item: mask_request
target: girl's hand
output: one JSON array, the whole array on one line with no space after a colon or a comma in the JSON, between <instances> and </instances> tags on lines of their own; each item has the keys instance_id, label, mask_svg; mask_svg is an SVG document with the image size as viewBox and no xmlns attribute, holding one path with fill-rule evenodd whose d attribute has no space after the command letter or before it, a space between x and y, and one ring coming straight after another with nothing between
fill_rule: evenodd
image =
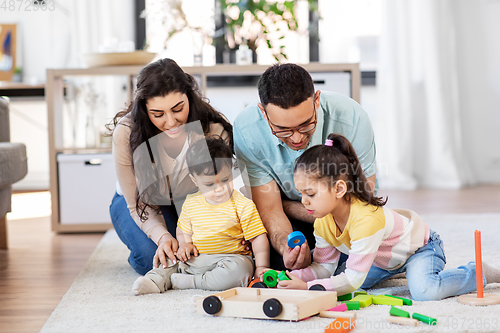
<instances>
[{"instance_id":1,"label":"girl's hand","mask_svg":"<svg viewBox=\"0 0 500 333\"><path fill-rule=\"evenodd\" d=\"M193 243L183 243L179 248L177 252L177 258L182 261L180 262L185 262L191 258L191 254L194 254L195 258L199 255L198 251L196 247Z\"/></svg>"},{"instance_id":2,"label":"girl's hand","mask_svg":"<svg viewBox=\"0 0 500 333\"><path fill-rule=\"evenodd\" d=\"M299 289L306 290L308 289L307 284L307 283L303 281L299 278L289 272L286 272L287 276L292 280L279 281L277 287L279 289Z\"/></svg>"},{"instance_id":3,"label":"girl's hand","mask_svg":"<svg viewBox=\"0 0 500 333\"><path fill-rule=\"evenodd\" d=\"M168 267L167 256L174 264L177 262L175 254L179 248L178 241L170 234L164 234L160 239L158 244L158 248L154 257L153 258L153 267L158 269L160 262L164 267Z\"/></svg>"}]
</instances>

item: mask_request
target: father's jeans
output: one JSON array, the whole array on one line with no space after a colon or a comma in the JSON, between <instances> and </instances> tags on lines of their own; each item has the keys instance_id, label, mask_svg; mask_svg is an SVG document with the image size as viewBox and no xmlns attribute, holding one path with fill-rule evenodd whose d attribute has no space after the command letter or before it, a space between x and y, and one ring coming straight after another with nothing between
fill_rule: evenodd
<instances>
[{"instance_id":1,"label":"father's jeans","mask_svg":"<svg viewBox=\"0 0 500 333\"><path fill-rule=\"evenodd\" d=\"M472 292L476 290L476 274L475 263L471 262L466 265L444 270L446 260L441 239L437 233L431 230L429 240L427 244L417 250L415 254L410 257L403 266L398 269L392 270L386 270L372 266L361 288L364 289L370 288L377 283L387 279L396 274L406 272L406 276L412 299L419 301L438 300L451 296L455 296ZM483 275L483 286L487 283Z\"/></svg>"},{"instance_id":2,"label":"father's jeans","mask_svg":"<svg viewBox=\"0 0 500 333\"><path fill-rule=\"evenodd\" d=\"M122 242L126 245L131 252L129 256L128 261L134 270L142 276L152 269L153 258L157 250L157 246L137 225L131 216L124 197L115 193L110 208L110 214L113 226ZM175 228L178 217L174 206L162 206L161 209L169 231L175 238Z\"/></svg>"}]
</instances>

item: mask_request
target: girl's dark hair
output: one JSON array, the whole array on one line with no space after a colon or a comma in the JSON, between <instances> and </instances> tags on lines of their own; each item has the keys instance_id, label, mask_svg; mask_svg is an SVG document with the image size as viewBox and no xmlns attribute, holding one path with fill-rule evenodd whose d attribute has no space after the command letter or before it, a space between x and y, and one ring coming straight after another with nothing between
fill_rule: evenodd
<instances>
[{"instance_id":1,"label":"girl's dark hair","mask_svg":"<svg viewBox=\"0 0 500 333\"><path fill-rule=\"evenodd\" d=\"M327 180L327 185L331 188L337 181L341 179L345 181L347 185L347 193L344 197L347 201L350 200L350 195L353 195L362 201L378 207L384 206L387 201L387 197L385 200L381 197L375 197L371 191L355 151L348 139L339 134L332 133L326 138L332 141L332 146L323 145L316 145L307 150L297 159L294 171L300 170L315 176L320 180Z\"/></svg>"},{"instance_id":2,"label":"girl's dark hair","mask_svg":"<svg viewBox=\"0 0 500 333\"><path fill-rule=\"evenodd\" d=\"M208 138L199 140L190 146L190 147L186 154L186 161L189 171L193 175L216 175L225 167L232 168L233 165L232 160L233 155L231 147L219 136L212 136Z\"/></svg>"},{"instance_id":3,"label":"girl's dark hair","mask_svg":"<svg viewBox=\"0 0 500 333\"><path fill-rule=\"evenodd\" d=\"M118 124L121 118L130 114L131 122L130 146L132 153L143 143L161 132L151 121L148 115L146 104L147 100L152 98L165 96L173 92L183 93L187 96L189 103L189 113L187 121L188 123L199 120L205 134L209 133L211 123L220 123L228 135L229 147L233 147L232 125L217 111L211 106L203 95L195 78L182 70L174 60L168 58L164 58L151 63L146 66L138 73L136 89L133 99L127 109L118 112L110 123L106 126L108 130L112 131ZM159 207L143 203L140 205L140 200L139 193L137 193L136 206L137 212L143 222L147 219L146 207L152 207L157 213L161 213Z\"/></svg>"}]
</instances>

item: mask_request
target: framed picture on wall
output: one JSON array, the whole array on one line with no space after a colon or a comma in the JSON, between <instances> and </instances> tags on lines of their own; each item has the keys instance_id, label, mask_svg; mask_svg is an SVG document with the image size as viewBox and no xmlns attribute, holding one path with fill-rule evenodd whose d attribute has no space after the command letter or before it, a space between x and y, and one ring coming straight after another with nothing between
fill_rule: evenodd
<instances>
[{"instance_id":1,"label":"framed picture on wall","mask_svg":"<svg viewBox=\"0 0 500 333\"><path fill-rule=\"evenodd\" d=\"M16 67L16 24L0 24L0 81L11 81Z\"/></svg>"}]
</instances>

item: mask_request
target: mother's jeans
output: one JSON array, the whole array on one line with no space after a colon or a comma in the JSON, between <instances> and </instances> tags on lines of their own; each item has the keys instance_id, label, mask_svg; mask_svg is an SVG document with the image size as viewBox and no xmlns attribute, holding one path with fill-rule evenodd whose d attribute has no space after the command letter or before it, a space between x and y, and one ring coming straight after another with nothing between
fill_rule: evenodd
<instances>
[{"instance_id":1,"label":"mother's jeans","mask_svg":"<svg viewBox=\"0 0 500 333\"><path fill-rule=\"evenodd\" d=\"M152 269L153 258L157 250L157 246L138 226L131 216L125 200L124 196L115 193L110 206L110 214L112 223L120 239L128 248L131 252L129 256L128 261L134 270L142 276ZM161 210L163 214L169 232L175 237L175 228L177 223L178 217L175 206L161 206Z\"/></svg>"}]
</instances>

